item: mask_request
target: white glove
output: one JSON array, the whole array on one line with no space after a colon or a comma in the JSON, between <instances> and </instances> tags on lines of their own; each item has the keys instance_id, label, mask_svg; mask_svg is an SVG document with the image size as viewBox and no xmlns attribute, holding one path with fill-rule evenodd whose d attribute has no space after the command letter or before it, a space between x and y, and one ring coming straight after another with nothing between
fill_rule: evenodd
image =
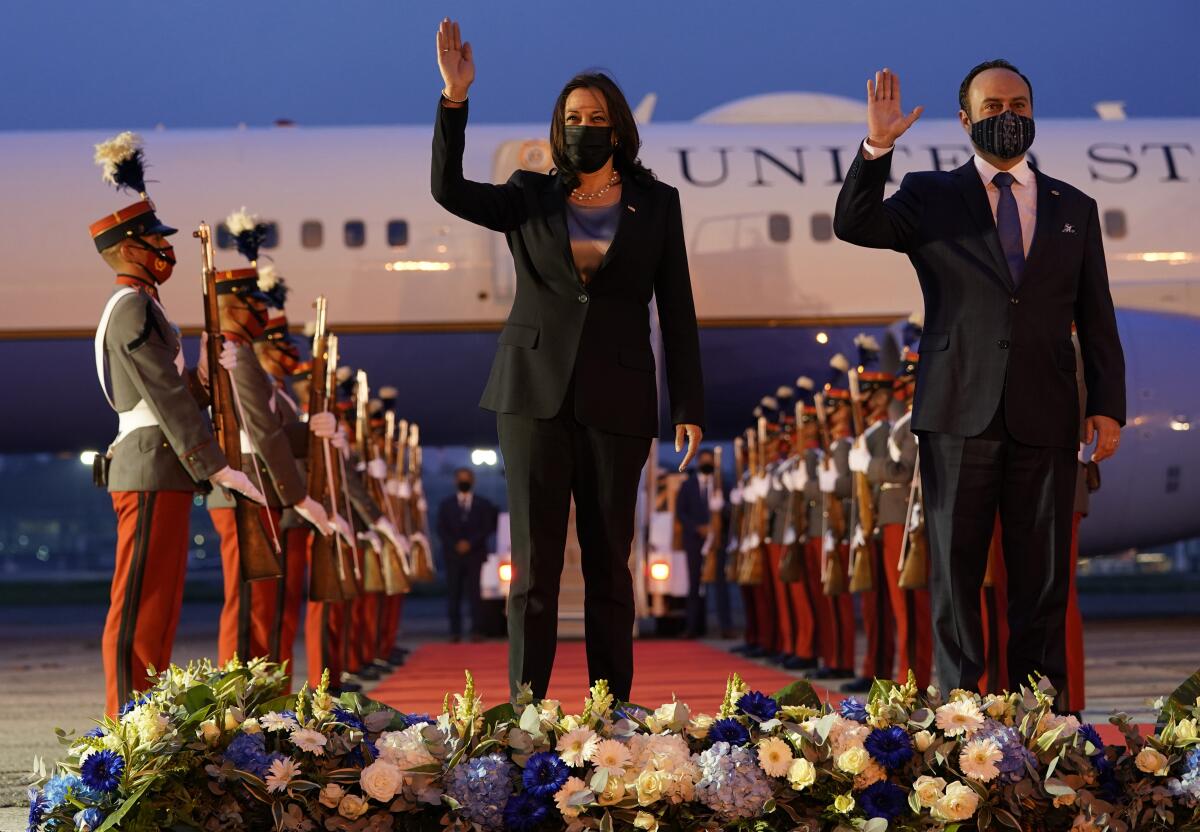
<instances>
[{"instance_id":1,"label":"white glove","mask_svg":"<svg viewBox=\"0 0 1200 832\"><path fill-rule=\"evenodd\" d=\"M331 521L333 526L342 537L347 544L353 544L354 540L353 529L347 520L335 512Z\"/></svg>"},{"instance_id":2,"label":"white glove","mask_svg":"<svg viewBox=\"0 0 1200 832\"><path fill-rule=\"evenodd\" d=\"M348 450L349 444L347 434L344 426L339 425L335 433L330 437L332 446L344 454Z\"/></svg>"},{"instance_id":3,"label":"white glove","mask_svg":"<svg viewBox=\"0 0 1200 832\"><path fill-rule=\"evenodd\" d=\"M708 508L709 508L710 513L719 513L725 508L725 502L722 494L719 492L714 492L710 495Z\"/></svg>"},{"instance_id":4,"label":"white glove","mask_svg":"<svg viewBox=\"0 0 1200 832\"><path fill-rule=\"evenodd\" d=\"M375 531L368 529L367 531L359 533L359 539L367 541L376 552L383 552L383 545L381 537Z\"/></svg>"},{"instance_id":5,"label":"white glove","mask_svg":"<svg viewBox=\"0 0 1200 832\"><path fill-rule=\"evenodd\" d=\"M809 479L806 461L801 460L791 472L790 481L790 490L795 493L804 491Z\"/></svg>"},{"instance_id":6,"label":"white glove","mask_svg":"<svg viewBox=\"0 0 1200 832\"><path fill-rule=\"evenodd\" d=\"M303 500L293 506L294 510L305 520L315 527L323 535L327 535L335 531L323 506L310 496L306 495Z\"/></svg>"},{"instance_id":7,"label":"white glove","mask_svg":"<svg viewBox=\"0 0 1200 832\"><path fill-rule=\"evenodd\" d=\"M324 439L331 439L336 433L338 429L337 418L331 413L326 411L315 414L311 416L308 423L310 432L319 438Z\"/></svg>"},{"instance_id":8,"label":"white glove","mask_svg":"<svg viewBox=\"0 0 1200 832\"><path fill-rule=\"evenodd\" d=\"M891 436L888 437L888 446L887 444L889 456L893 463L899 463L901 459L902 455L901 449Z\"/></svg>"},{"instance_id":9,"label":"white glove","mask_svg":"<svg viewBox=\"0 0 1200 832\"><path fill-rule=\"evenodd\" d=\"M785 530L783 541L783 546L789 546L795 542L797 538L795 527L789 523Z\"/></svg>"},{"instance_id":10,"label":"white glove","mask_svg":"<svg viewBox=\"0 0 1200 832\"><path fill-rule=\"evenodd\" d=\"M384 516L380 516L373 525L373 529L388 540L399 551L403 551L400 542L400 535L398 531L388 518Z\"/></svg>"},{"instance_id":11,"label":"white glove","mask_svg":"<svg viewBox=\"0 0 1200 832\"><path fill-rule=\"evenodd\" d=\"M411 498L412 494L412 488L410 483L406 479L399 482L399 483L397 496L401 499L406 500Z\"/></svg>"},{"instance_id":12,"label":"white glove","mask_svg":"<svg viewBox=\"0 0 1200 832\"><path fill-rule=\"evenodd\" d=\"M765 498L770 488L770 481L765 475L760 477L755 477L752 481L751 486L753 494L750 498L751 502L756 502Z\"/></svg>"},{"instance_id":13,"label":"white glove","mask_svg":"<svg viewBox=\"0 0 1200 832\"><path fill-rule=\"evenodd\" d=\"M826 531L823 537L823 552L830 553L835 552L837 547L832 531Z\"/></svg>"},{"instance_id":14,"label":"white glove","mask_svg":"<svg viewBox=\"0 0 1200 832\"><path fill-rule=\"evenodd\" d=\"M854 446L850 449L848 462L850 470L855 473L867 473L870 464L871 458L870 452L864 447L860 447L857 441Z\"/></svg>"},{"instance_id":15,"label":"white glove","mask_svg":"<svg viewBox=\"0 0 1200 832\"><path fill-rule=\"evenodd\" d=\"M417 505L418 510L422 512L427 512L427 503L424 497L420 497L418 500Z\"/></svg>"},{"instance_id":16,"label":"white glove","mask_svg":"<svg viewBox=\"0 0 1200 832\"><path fill-rule=\"evenodd\" d=\"M222 349L218 358L218 362L226 371L231 372L236 369L238 364L236 344L229 340L225 340L222 345Z\"/></svg>"},{"instance_id":17,"label":"white glove","mask_svg":"<svg viewBox=\"0 0 1200 832\"><path fill-rule=\"evenodd\" d=\"M227 465L209 478L210 483L215 486L235 491L262 505L266 505L266 497L257 489L243 472L234 470Z\"/></svg>"},{"instance_id":18,"label":"white glove","mask_svg":"<svg viewBox=\"0 0 1200 832\"><path fill-rule=\"evenodd\" d=\"M385 461L381 458L374 458L367 463L366 468L368 475L373 478L379 480L386 480L387 476L387 466Z\"/></svg>"},{"instance_id":19,"label":"white glove","mask_svg":"<svg viewBox=\"0 0 1200 832\"><path fill-rule=\"evenodd\" d=\"M820 491L826 494L833 494L836 490L838 475L837 469L831 466L828 469L824 467L819 468L818 474Z\"/></svg>"},{"instance_id":20,"label":"white glove","mask_svg":"<svg viewBox=\"0 0 1200 832\"><path fill-rule=\"evenodd\" d=\"M385 492L390 496L400 498L401 481L393 476L392 478L388 478L385 484Z\"/></svg>"},{"instance_id":21,"label":"white glove","mask_svg":"<svg viewBox=\"0 0 1200 832\"><path fill-rule=\"evenodd\" d=\"M731 490L730 497L731 504L735 506L741 505L743 501L743 490L740 485L735 487Z\"/></svg>"},{"instance_id":22,"label":"white glove","mask_svg":"<svg viewBox=\"0 0 1200 832\"><path fill-rule=\"evenodd\" d=\"M858 548L866 545L866 540L864 531L861 525L856 525L855 530L851 544L851 548Z\"/></svg>"}]
</instances>

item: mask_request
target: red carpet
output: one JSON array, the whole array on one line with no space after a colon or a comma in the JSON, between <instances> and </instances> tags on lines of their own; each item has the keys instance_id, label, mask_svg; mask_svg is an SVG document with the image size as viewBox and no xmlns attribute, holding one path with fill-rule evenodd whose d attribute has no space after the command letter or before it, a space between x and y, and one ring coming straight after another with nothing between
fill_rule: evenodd
<instances>
[{"instance_id":1,"label":"red carpet","mask_svg":"<svg viewBox=\"0 0 1200 832\"><path fill-rule=\"evenodd\" d=\"M640 640L635 642L635 674L631 700L650 709L671 701L673 694L695 712L714 713L721 703L728 675L737 671L752 690L773 693L794 681L797 677L739 657L698 641L676 640ZM477 644L426 643L411 653L405 665L370 692L372 698L407 712L440 712L445 693L463 691L465 669L470 669L487 708L508 700L506 642L489 642ZM585 650L582 641L560 641L548 697L561 700L567 713L581 709L588 687Z\"/></svg>"}]
</instances>

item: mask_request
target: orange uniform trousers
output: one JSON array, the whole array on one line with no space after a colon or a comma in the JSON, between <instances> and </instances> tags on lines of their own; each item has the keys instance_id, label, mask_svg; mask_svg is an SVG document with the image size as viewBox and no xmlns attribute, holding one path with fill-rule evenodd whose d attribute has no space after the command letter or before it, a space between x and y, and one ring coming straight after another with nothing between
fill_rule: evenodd
<instances>
[{"instance_id":1,"label":"orange uniform trousers","mask_svg":"<svg viewBox=\"0 0 1200 832\"><path fill-rule=\"evenodd\" d=\"M809 594L814 599L818 626L818 640L821 655L826 667L849 671L854 667L855 644L855 627L852 595L848 592L835 596L825 594L822 581L822 557L823 540L815 535L806 542L806 576L809 586ZM839 568L846 570L846 545L841 545L840 549Z\"/></svg>"},{"instance_id":2,"label":"orange uniform trousers","mask_svg":"<svg viewBox=\"0 0 1200 832\"><path fill-rule=\"evenodd\" d=\"M808 584L804 578L794 582L784 582L781 577L781 566L787 547L780 544L769 545L771 572L775 596L779 601L781 612L778 621L780 631L781 653L810 660L816 656L814 645L815 627L814 608L809 596Z\"/></svg>"},{"instance_id":3,"label":"orange uniform trousers","mask_svg":"<svg viewBox=\"0 0 1200 832\"><path fill-rule=\"evenodd\" d=\"M281 637L278 612L282 580L263 580L246 583L241 580L236 528L235 510L231 507L209 509L214 527L220 537L224 591L224 601L219 621L218 644L218 661L223 665L236 654L243 661L264 656L274 661L279 659ZM269 511L275 530L279 530L280 510L263 508L262 513L265 526Z\"/></svg>"},{"instance_id":4,"label":"orange uniform trousers","mask_svg":"<svg viewBox=\"0 0 1200 832\"><path fill-rule=\"evenodd\" d=\"M898 663L897 680L904 683L911 669L921 690L925 689L931 682L933 643L930 594L927 589L913 590L901 589L899 585L900 556L904 538L904 524L889 524L882 527L883 541L883 555L891 606L895 616Z\"/></svg>"},{"instance_id":5,"label":"orange uniform trousers","mask_svg":"<svg viewBox=\"0 0 1200 832\"><path fill-rule=\"evenodd\" d=\"M159 671L168 666L181 608L187 561L189 522L193 493L184 491L114 492L111 497L117 523L117 543L114 572L110 592L110 605L102 638L102 655L106 688L106 714L115 716L122 705L148 686L147 666Z\"/></svg>"},{"instance_id":6,"label":"orange uniform trousers","mask_svg":"<svg viewBox=\"0 0 1200 832\"><path fill-rule=\"evenodd\" d=\"M892 679L895 661L896 615L891 603L891 596L885 584L888 577L884 565L881 547L873 537L867 541L867 555L871 560L872 589L858 593L860 597L863 625L868 639L859 676L869 679Z\"/></svg>"}]
</instances>

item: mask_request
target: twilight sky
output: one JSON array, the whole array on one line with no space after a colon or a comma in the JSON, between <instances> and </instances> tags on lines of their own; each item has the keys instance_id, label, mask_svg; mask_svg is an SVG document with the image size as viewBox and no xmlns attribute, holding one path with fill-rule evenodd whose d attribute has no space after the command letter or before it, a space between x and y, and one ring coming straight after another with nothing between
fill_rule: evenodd
<instances>
[{"instance_id":1,"label":"twilight sky","mask_svg":"<svg viewBox=\"0 0 1200 832\"><path fill-rule=\"evenodd\" d=\"M885 64L901 73L906 108L923 102L927 118L953 116L958 83L969 66L988 57L1006 56L1033 78L1038 116L1091 117L1097 100L1125 100L1130 117L1200 116L1200 61L1196 60L1195 33L1200 30L1200 2L1193 0L1038 2L807 0L756 2L749 0L590 0L460 0L450 3L421 0L117 0L23 0L7 4L0 22L0 62L6 82L0 129L127 128L263 125L282 117L309 125L429 123L440 81L434 58L435 25L446 13L462 21L465 37L475 45L479 77L472 91L475 121L544 121L560 84L579 69L598 67L612 71L634 104L648 91L660 95L655 121L682 121L736 97L780 90L803 90L863 97L866 75Z\"/></svg>"}]
</instances>

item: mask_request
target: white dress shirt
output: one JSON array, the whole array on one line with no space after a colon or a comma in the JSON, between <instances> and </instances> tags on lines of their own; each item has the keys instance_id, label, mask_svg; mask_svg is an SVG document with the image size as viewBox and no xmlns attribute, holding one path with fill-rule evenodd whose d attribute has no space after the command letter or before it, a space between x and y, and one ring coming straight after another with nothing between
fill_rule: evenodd
<instances>
[{"instance_id":1,"label":"white dress shirt","mask_svg":"<svg viewBox=\"0 0 1200 832\"><path fill-rule=\"evenodd\" d=\"M1022 158L1015 166L1008 171L1013 177L1012 192L1017 205L1021 226L1024 254L1028 257L1036 226L1037 202L1036 177L1026 158ZM991 181L1000 170L978 156L974 154L973 161L984 185L994 220L996 216L999 197L999 190ZM863 146L864 155L869 159L876 159L890 152L893 148L880 149L872 146L864 139Z\"/></svg>"},{"instance_id":2,"label":"white dress shirt","mask_svg":"<svg viewBox=\"0 0 1200 832\"><path fill-rule=\"evenodd\" d=\"M458 499L460 510L464 513L469 513L472 505L472 494L469 492L465 493L458 493Z\"/></svg>"}]
</instances>

